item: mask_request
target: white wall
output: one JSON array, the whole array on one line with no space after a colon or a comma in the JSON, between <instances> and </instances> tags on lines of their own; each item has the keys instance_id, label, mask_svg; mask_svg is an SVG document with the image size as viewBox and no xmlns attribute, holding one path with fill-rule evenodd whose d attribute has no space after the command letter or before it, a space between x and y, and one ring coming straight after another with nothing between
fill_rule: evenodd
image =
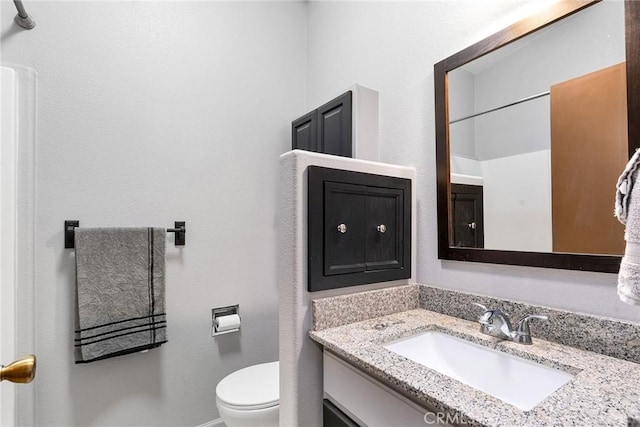
<instances>
[{"instance_id":1,"label":"white wall","mask_svg":"<svg viewBox=\"0 0 640 427\"><path fill-rule=\"evenodd\" d=\"M552 252L551 172L550 167L550 149L479 161L453 155L450 155L451 182L459 184L480 185L483 189L484 249L489 249Z\"/></svg>"},{"instance_id":2,"label":"white wall","mask_svg":"<svg viewBox=\"0 0 640 427\"><path fill-rule=\"evenodd\" d=\"M37 357L37 424L42 426L137 425L194 426L216 418L214 386L224 375L249 364L274 360L278 357L278 334L276 268L276 215L278 156L290 148L290 120L304 113L306 24L306 8L303 3L139 2L27 2L25 6L38 22L34 31L18 30L12 23L15 12L12 2L1 2L1 61L28 65L38 72L36 257ZM73 325L74 251L63 249L63 220L76 218L85 226L172 226L175 219L187 221L187 245L180 250L169 243L167 258L167 302L169 343L151 351L82 365L73 365ZM239 302L243 321L242 333L210 338L210 308Z\"/></svg>"},{"instance_id":3,"label":"white wall","mask_svg":"<svg viewBox=\"0 0 640 427\"><path fill-rule=\"evenodd\" d=\"M481 177L483 173L482 170L482 162L472 159L467 158L460 156L450 155L450 170L451 174L457 174L474 176ZM453 180L453 176L451 179Z\"/></svg>"},{"instance_id":4,"label":"white wall","mask_svg":"<svg viewBox=\"0 0 640 427\"><path fill-rule=\"evenodd\" d=\"M552 241L551 181L550 160L550 150L534 152L489 160L481 162L484 182L483 193L484 217L484 247L491 249L543 252L551 252L553 248Z\"/></svg>"},{"instance_id":5,"label":"white wall","mask_svg":"<svg viewBox=\"0 0 640 427\"><path fill-rule=\"evenodd\" d=\"M448 114L449 120L456 123L450 124L450 147L451 155L458 155L474 159L478 159L476 151L475 128L475 118L470 118L460 121L455 121L473 114L475 105L475 75L460 68L448 74Z\"/></svg>"},{"instance_id":6,"label":"white wall","mask_svg":"<svg viewBox=\"0 0 640 427\"><path fill-rule=\"evenodd\" d=\"M433 64L521 18L525 7L536 7L535 2L493 1L428 2L309 2L308 71L308 102L318 103L325 93L333 93L356 81L380 92L380 121L381 161L417 167L418 174L417 189L418 205L418 281L450 288L624 319L640 320L639 309L621 303L616 294L616 274L608 274L437 260L437 238Z\"/></svg>"},{"instance_id":7,"label":"white wall","mask_svg":"<svg viewBox=\"0 0 640 427\"><path fill-rule=\"evenodd\" d=\"M550 96L540 98L516 105L493 113L480 116L475 118L475 146L478 160L483 161L519 155L544 150L550 150L551 144Z\"/></svg>"}]
</instances>

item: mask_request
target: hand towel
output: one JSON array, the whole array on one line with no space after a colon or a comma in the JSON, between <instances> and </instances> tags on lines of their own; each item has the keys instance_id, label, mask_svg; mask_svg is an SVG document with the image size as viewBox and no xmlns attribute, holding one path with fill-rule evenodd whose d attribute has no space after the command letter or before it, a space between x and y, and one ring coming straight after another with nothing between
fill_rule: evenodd
<instances>
[{"instance_id":1,"label":"hand towel","mask_svg":"<svg viewBox=\"0 0 640 427\"><path fill-rule=\"evenodd\" d=\"M165 249L166 231L162 228L75 228L76 273L77 278L76 299L75 363L85 363L157 347L167 341L165 306Z\"/></svg>"},{"instance_id":2,"label":"hand towel","mask_svg":"<svg viewBox=\"0 0 640 427\"><path fill-rule=\"evenodd\" d=\"M622 224L626 224L628 213L630 197L638 172L638 167L640 164L640 150L636 150L636 151L627 164L623 172L619 178L616 187L616 198L614 214Z\"/></svg>"},{"instance_id":3,"label":"hand towel","mask_svg":"<svg viewBox=\"0 0 640 427\"><path fill-rule=\"evenodd\" d=\"M618 276L618 284L617 289L619 297L623 302L640 306L640 187L637 183L640 161L640 151L636 151L628 163L618 181L616 196L615 214L619 221L625 225L625 238L626 244L625 253L622 259Z\"/></svg>"}]
</instances>

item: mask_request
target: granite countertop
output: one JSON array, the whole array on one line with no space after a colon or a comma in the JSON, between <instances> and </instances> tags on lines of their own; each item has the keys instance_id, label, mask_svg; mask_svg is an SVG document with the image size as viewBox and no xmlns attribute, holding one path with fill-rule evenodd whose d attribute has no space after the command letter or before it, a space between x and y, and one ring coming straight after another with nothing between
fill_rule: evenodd
<instances>
[{"instance_id":1,"label":"granite countertop","mask_svg":"<svg viewBox=\"0 0 640 427\"><path fill-rule=\"evenodd\" d=\"M311 338L342 358L424 407L456 415L470 425L510 425L527 426L566 425L599 426L611 425L622 426L631 425L640 418L640 365L635 363L538 339L533 335L533 345L523 345L494 338L480 333L477 323L421 309L415 309L310 333ZM385 349L382 345L395 340L429 330L439 331L571 373L575 378L530 410L526 412L442 374Z\"/></svg>"}]
</instances>

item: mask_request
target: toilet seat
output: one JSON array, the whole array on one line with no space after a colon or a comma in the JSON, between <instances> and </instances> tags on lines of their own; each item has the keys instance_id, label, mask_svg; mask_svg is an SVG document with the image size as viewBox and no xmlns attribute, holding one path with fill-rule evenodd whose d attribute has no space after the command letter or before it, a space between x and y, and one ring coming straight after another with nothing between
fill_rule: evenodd
<instances>
[{"instance_id":1,"label":"toilet seat","mask_svg":"<svg viewBox=\"0 0 640 427\"><path fill-rule=\"evenodd\" d=\"M250 366L234 372L228 375L219 382L216 388L216 397L218 403L226 407L240 411L247 411L263 409L273 407L279 405L279 361Z\"/></svg>"}]
</instances>

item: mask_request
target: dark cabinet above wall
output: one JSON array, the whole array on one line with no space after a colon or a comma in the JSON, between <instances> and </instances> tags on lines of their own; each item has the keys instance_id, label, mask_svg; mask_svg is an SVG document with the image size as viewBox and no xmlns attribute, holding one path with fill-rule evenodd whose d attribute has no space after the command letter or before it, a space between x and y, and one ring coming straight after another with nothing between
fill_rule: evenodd
<instances>
[{"instance_id":1,"label":"dark cabinet above wall","mask_svg":"<svg viewBox=\"0 0 640 427\"><path fill-rule=\"evenodd\" d=\"M317 130L318 122L317 116L318 114L317 109L310 112L292 122L292 149L299 149L309 151L318 152Z\"/></svg>"},{"instance_id":2,"label":"dark cabinet above wall","mask_svg":"<svg viewBox=\"0 0 640 427\"><path fill-rule=\"evenodd\" d=\"M346 92L292 122L292 149L298 149L321 153L373 161L379 161L378 142L379 96L377 91L358 85L354 85Z\"/></svg>"},{"instance_id":3,"label":"dark cabinet above wall","mask_svg":"<svg viewBox=\"0 0 640 427\"><path fill-rule=\"evenodd\" d=\"M407 179L312 166L308 168L309 191L308 218L309 292L335 288L409 278L411 273L411 181Z\"/></svg>"},{"instance_id":4,"label":"dark cabinet above wall","mask_svg":"<svg viewBox=\"0 0 640 427\"><path fill-rule=\"evenodd\" d=\"M297 119L292 122L292 149L300 149L317 152L348 157L352 157L352 92L348 91L327 103Z\"/></svg>"}]
</instances>

